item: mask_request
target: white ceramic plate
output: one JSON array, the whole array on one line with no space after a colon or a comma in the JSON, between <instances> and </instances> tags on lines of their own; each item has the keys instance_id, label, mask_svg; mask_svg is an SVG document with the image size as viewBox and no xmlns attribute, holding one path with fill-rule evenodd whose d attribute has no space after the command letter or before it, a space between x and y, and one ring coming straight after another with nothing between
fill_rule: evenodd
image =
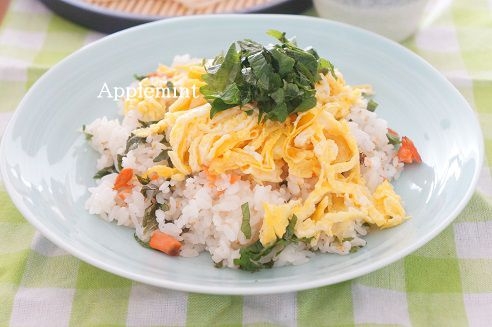
<instances>
[{"instance_id":1,"label":"white ceramic plate","mask_svg":"<svg viewBox=\"0 0 492 327\"><path fill-rule=\"evenodd\" d=\"M188 291L223 294L253 294L286 292L328 285L366 274L393 262L422 246L450 224L471 197L481 167L483 154L482 134L474 114L467 103L451 84L426 62L397 44L367 32L337 23L308 17L261 15L229 16L225 15L174 19L148 24L112 35L75 53L47 72L30 90L17 109L2 139L1 170L6 187L16 205L27 219L50 240L86 262L116 274L152 285ZM104 82L112 86L127 86L132 80L132 74L154 70L158 62L169 63L175 55L188 53L198 57L210 57L227 48L232 41L245 38L271 42L264 32L272 27L296 36L301 46L314 46L322 56L331 59L351 84L371 83L375 89L379 115L385 118L396 131L411 137L419 149L425 164L409 167L394 185L403 198L412 219L398 227L374 233L367 237L368 246L350 256L318 255L307 264L266 270L257 273L215 268L206 253L196 258L175 258L142 248L133 239L133 232L88 214L83 207L88 196L87 187L93 185L96 156L79 132L81 125L104 115L116 117L116 104L110 100L96 98Z\"/></svg>"}]
</instances>

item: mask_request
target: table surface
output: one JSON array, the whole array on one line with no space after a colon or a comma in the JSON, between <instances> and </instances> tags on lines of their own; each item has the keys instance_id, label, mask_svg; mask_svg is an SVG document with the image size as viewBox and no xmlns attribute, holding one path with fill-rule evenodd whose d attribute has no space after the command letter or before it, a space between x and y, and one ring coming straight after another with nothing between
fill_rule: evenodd
<instances>
[{"instance_id":1,"label":"table surface","mask_svg":"<svg viewBox=\"0 0 492 327\"><path fill-rule=\"evenodd\" d=\"M15 208L0 183L0 326L92 326L96 325L165 326L210 326L215 325L286 326L489 326L492 319L492 188L491 170L487 163L492 161L492 0L436 0L429 9L418 33L403 44L427 60L439 70L460 90L476 111L484 132L486 148L486 161L477 190L469 204L452 225L421 249L399 261L378 271L344 283L301 292L266 296L211 296L160 289L135 282L104 272L81 261L53 245L31 227ZM73 24L53 14L35 0L13 0L0 27L0 136L20 99L32 84L47 70L70 53L103 36Z\"/></svg>"}]
</instances>

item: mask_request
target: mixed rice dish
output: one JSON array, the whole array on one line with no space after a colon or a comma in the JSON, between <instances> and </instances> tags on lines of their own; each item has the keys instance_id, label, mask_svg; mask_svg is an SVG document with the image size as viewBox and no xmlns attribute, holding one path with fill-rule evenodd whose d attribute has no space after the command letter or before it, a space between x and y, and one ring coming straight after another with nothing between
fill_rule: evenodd
<instances>
[{"instance_id":1,"label":"mixed rice dish","mask_svg":"<svg viewBox=\"0 0 492 327\"><path fill-rule=\"evenodd\" d=\"M389 182L399 176L405 164L420 163L421 159L412 141L390 129L386 121L378 117L372 89L370 85L352 86L346 84L342 74L312 48L302 49L283 33L274 30L267 32L278 40L277 44L265 46L251 40L238 41L224 54L212 59L192 59L189 55L177 56L171 66L159 65L156 71L137 78L130 88L134 91L121 100L123 117L119 119L100 118L82 127L88 142L101 155L97 161L96 186L90 188L86 209L107 221L135 229L135 240L144 246L173 256L194 257L207 250L216 266L255 271L260 269L307 262L316 253L348 254L367 244L363 237L369 232L400 225L408 218L401 199Z\"/></svg>"}]
</instances>

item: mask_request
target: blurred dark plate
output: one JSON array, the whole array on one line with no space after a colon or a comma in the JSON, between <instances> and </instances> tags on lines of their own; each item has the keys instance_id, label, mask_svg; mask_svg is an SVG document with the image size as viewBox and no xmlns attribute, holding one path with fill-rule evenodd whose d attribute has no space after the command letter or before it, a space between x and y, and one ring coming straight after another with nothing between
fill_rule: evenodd
<instances>
[{"instance_id":1,"label":"blurred dark plate","mask_svg":"<svg viewBox=\"0 0 492 327\"><path fill-rule=\"evenodd\" d=\"M160 16L140 14L105 8L97 5L87 3L80 0L39 0L54 12L63 17L78 24L103 33L111 33L145 23L162 19L175 17L177 16ZM312 7L312 0L274 0L266 4L258 5L242 10L232 12L237 13L272 13L299 14ZM231 13L230 11L219 13Z\"/></svg>"}]
</instances>

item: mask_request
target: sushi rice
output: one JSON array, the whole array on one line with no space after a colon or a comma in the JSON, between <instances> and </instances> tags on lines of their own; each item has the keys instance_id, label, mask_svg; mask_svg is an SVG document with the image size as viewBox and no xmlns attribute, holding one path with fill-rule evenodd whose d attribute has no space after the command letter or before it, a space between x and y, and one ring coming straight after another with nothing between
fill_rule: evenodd
<instances>
[{"instance_id":1,"label":"sushi rice","mask_svg":"<svg viewBox=\"0 0 492 327\"><path fill-rule=\"evenodd\" d=\"M238 268L235 260L241 256L240 249L258 239L263 223L265 204L282 205L293 199L306 199L315 187L316 178L301 178L289 173L281 183L266 182L262 183L250 178L233 179L237 173L221 173L211 180L206 170L189 173L182 178L156 178L147 185L134 181L132 190L123 201L118 198L114 187L118 172L112 172L97 180L97 185L88 189L90 195L86 203L88 213L96 215L109 222L135 229L136 234L142 241L148 241L150 235L144 231L143 221L146 211L153 202L158 204L154 212L158 230L171 236L181 243L180 255L184 257L194 257L205 251L209 252L213 263L232 268ZM96 171L110 167L131 168L136 175L143 175L156 164L155 158L168 148L166 133L152 133L126 152L133 131L147 127L146 122L163 116L149 117L150 107L155 106L165 114L166 110L153 103L154 99L135 99L125 98L121 104L120 110L122 117L117 119L99 118L84 127L84 132L90 136L89 144L101 155L95 164ZM360 152L360 170L368 189L372 192L385 180L389 181L398 177L404 166L398 159L396 147L388 142L388 123L367 108L372 89L368 86L350 88L358 91L357 98L341 119L345 120ZM363 219L358 218L346 223L342 232L335 235L320 233L309 242L291 242L280 252L273 251L261 261L270 261L276 266L305 264L316 252L346 255L367 244L363 238L371 226ZM316 98L319 103L326 102L330 94L330 85L324 75L322 79L316 86ZM186 55L177 57L171 67L163 66L158 70L178 69L187 65L198 65L197 61ZM244 216L241 206L248 202L252 237L248 240L241 228ZM136 89L147 83L158 83L160 76L147 78L130 86ZM134 101L147 102L145 111ZM349 207L351 200L346 196L345 203ZM338 79L343 80L341 73L337 71ZM180 85L179 79L174 79L175 85ZM169 102L163 106L169 108Z\"/></svg>"}]
</instances>

